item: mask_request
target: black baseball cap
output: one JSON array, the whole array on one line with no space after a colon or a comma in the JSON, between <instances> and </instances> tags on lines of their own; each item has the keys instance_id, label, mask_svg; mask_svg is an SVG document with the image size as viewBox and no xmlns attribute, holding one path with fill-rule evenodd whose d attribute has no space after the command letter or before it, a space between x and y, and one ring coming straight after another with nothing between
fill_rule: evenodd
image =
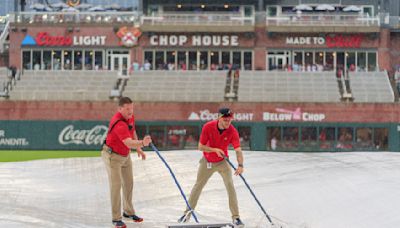
<instances>
[{"instance_id":1,"label":"black baseball cap","mask_svg":"<svg viewBox=\"0 0 400 228\"><path fill-rule=\"evenodd\" d=\"M231 117L233 116L233 112L228 108L220 108L219 111L219 117Z\"/></svg>"}]
</instances>

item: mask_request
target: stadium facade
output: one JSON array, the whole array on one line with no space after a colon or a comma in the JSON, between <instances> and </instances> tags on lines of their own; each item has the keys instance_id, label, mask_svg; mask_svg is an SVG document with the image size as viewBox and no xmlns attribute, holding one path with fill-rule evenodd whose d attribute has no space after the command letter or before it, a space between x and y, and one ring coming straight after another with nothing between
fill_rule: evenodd
<instances>
[{"instance_id":1,"label":"stadium facade","mask_svg":"<svg viewBox=\"0 0 400 228\"><path fill-rule=\"evenodd\" d=\"M387 0L345 1L269 0L239 1L162 1L150 0L137 2L137 10L95 12L91 11L37 12L15 12L8 17L9 32L4 63L26 71L55 72L120 71L122 75L130 71L149 71L192 72L227 70L275 72L377 72L386 71L391 78L400 67L399 2ZM159 103L143 102L138 105L139 118L146 122L139 123L140 134L151 132L161 148L192 148L194 144L186 143L189 135L197 140L201 122L213 117L213 110L223 105L234 106L246 149L264 150L272 148L271 141L276 138L281 141L279 150L319 150L384 150L399 151L400 139L398 103L375 104L371 103L356 104L339 103L282 103L222 102L197 104L164 102ZM107 116L89 115L82 112L62 118L63 114L36 115L44 107L91 110L95 113L106 113L104 107L112 108L109 103L100 104L64 103L56 104L39 101L32 104L9 101L2 110L2 118L18 120L25 119L39 120L38 128L47 129L40 121L51 119L56 120L106 120ZM68 144L51 147L62 150ZM9 110L19 110L17 115L11 114ZM21 129L10 123L10 129ZM167 115L165 110L178 110ZM81 3L94 3L94 1L77 1ZM54 135L62 135L64 128ZM178 144L171 146L172 141Z\"/></svg>"},{"instance_id":2,"label":"stadium facade","mask_svg":"<svg viewBox=\"0 0 400 228\"><path fill-rule=\"evenodd\" d=\"M399 37L391 25L390 15L384 11L388 1L365 1L353 11L346 11L346 5L354 2L342 0L342 5L338 5L337 1L326 1L333 9L317 10L322 2L308 3L311 9L293 10L299 1L245 1L230 1L228 5L224 2L192 1L188 4L172 1L143 1L143 11L106 12L93 16L89 13L79 13L78 17L75 12L59 14L51 12L45 13L24 12L11 17L9 64L24 69L57 70L84 70L103 69L112 70L130 66L132 62L137 62L140 66L156 70L167 68L169 64L173 70L214 70L231 64L236 68L243 70L277 70L312 71L317 70L334 71L339 67L360 71L393 70L399 61L397 44Z\"/></svg>"}]
</instances>

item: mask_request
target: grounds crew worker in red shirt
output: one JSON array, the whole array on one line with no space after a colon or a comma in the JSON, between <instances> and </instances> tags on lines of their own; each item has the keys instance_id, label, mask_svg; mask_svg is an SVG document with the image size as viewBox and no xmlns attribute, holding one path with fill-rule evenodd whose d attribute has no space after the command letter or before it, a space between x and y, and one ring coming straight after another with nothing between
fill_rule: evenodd
<instances>
[{"instance_id":1,"label":"grounds crew worker in red shirt","mask_svg":"<svg viewBox=\"0 0 400 228\"><path fill-rule=\"evenodd\" d=\"M135 128L135 122L133 114L133 103L131 99L127 97L121 97L118 106L118 111L110 120L108 132L102 152L102 158L105 164L107 170L109 181L111 197L112 215L112 223L117 227L124 228L126 226L122 220L121 211L121 188L122 186L123 198L122 196L123 216L127 219L132 220L135 222L141 222L144 220L137 216L133 207L132 200L133 182L132 161L130 156L130 152L133 148L137 150L138 157L140 157L144 160L146 155L141 148L150 144L151 140L150 136L145 136L142 141L138 139Z\"/></svg>"},{"instance_id":2,"label":"grounds crew worker in red shirt","mask_svg":"<svg viewBox=\"0 0 400 228\"><path fill-rule=\"evenodd\" d=\"M233 114L229 108L221 108L219 111L219 115L217 120L210 121L203 126L198 147L199 151L203 151L203 156L200 161L196 182L191 192L189 200L189 204L193 211L196 206L202 190L209 179L216 171L222 176L229 198L229 206L232 216L233 224L239 227L244 225L240 219L236 192L233 184L232 171L229 165L223 155L228 156L228 148L229 144L232 144L236 154L238 165L235 175L240 175L243 171L243 156L240 144L239 135L237 130L231 123L233 118ZM190 217L189 209L186 209L185 214L177 222L187 222Z\"/></svg>"}]
</instances>

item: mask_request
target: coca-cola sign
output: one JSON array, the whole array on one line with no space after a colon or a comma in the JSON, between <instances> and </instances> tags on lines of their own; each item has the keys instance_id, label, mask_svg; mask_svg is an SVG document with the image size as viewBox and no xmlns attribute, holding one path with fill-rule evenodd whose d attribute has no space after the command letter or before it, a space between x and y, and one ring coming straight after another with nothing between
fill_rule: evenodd
<instances>
[{"instance_id":1,"label":"coca-cola sign","mask_svg":"<svg viewBox=\"0 0 400 228\"><path fill-rule=\"evenodd\" d=\"M108 127L104 125L97 125L90 129L74 129L74 125L68 125L61 131L58 137L58 140L61 145L67 145L71 144L80 145L101 145L105 139L107 134Z\"/></svg>"}]
</instances>

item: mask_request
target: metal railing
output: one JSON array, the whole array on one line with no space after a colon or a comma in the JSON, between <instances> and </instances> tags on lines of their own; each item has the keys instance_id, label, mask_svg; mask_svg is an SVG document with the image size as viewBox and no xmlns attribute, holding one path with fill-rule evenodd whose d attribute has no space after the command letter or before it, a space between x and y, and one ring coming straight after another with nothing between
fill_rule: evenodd
<instances>
[{"instance_id":1,"label":"metal railing","mask_svg":"<svg viewBox=\"0 0 400 228\"><path fill-rule=\"evenodd\" d=\"M218 12L220 13L166 13L156 14L149 16L141 16L141 24L144 25L211 25L216 26L223 25L221 26L232 25L254 25L255 21L255 17L246 17L239 13L224 13Z\"/></svg>"},{"instance_id":2,"label":"metal railing","mask_svg":"<svg viewBox=\"0 0 400 228\"><path fill-rule=\"evenodd\" d=\"M398 16L387 16L389 17L385 17L385 24L388 24L390 28L400 29L400 17Z\"/></svg>"},{"instance_id":3,"label":"metal railing","mask_svg":"<svg viewBox=\"0 0 400 228\"><path fill-rule=\"evenodd\" d=\"M64 23L99 23L103 24L126 23L137 23L139 20L139 12L22 12L10 16L10 21L13 23L27 23L31 24L38 23L47 23L51 24Z\"/></svg>"},{"instance_id":4,"label":"metal railing","mask_svg":"<svg viewBox=\"0 0 400 228\"><path fill-rule=\"evenodd\" d=\"M9 20L5 23L4 27L0 29L0 53L3 53L5 49L5 45L9 32L9 28L10 22Z\"/></svg>"},{"instance_id":5,"label":"metal railing","mask_svg":"<svg viewBox=\"0 0 400 228\"><path fill-rule=\"evenodd\" d=\"M267 26L275 25L284 26L367 26L380 26L380 21L379 17L371 17L366 14L355 14L337 13L333 14L329 13L303 13L299 14L293 13L289 13L287 14L283 14L276 16L266 16L266 22Z\"/></svg>"}]
</instances>

